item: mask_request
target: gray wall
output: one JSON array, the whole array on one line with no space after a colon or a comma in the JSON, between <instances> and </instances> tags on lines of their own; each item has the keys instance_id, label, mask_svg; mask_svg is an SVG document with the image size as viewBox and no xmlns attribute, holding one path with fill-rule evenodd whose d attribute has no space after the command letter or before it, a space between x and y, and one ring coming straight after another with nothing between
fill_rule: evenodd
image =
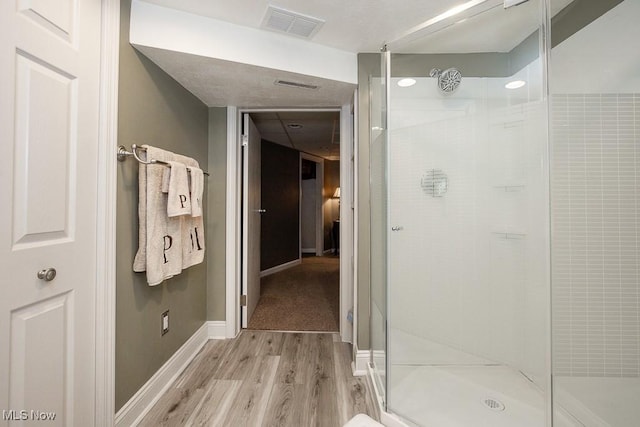
<instances>
[{"instance_id":1,"label":"gray wall","mask_svg":"<svg viewBox=\"0 0 640 427\"><path fill-rule=\"evenodd\" d=\"M368 349L370 345L369 333L370 299L370 212L369 183L370 159L369 155L370 135L370 119L369 115L370 101L370 90L369 79L373 76L380 77L380 54L370 53L363 53L358 55L358 104L359 108L358 117L358 209L358 239L357 243L358 253L357 267L358 271L358 282L354 285L358 287L358 319L357 344L359 349Z\"/></svg>"},{"instance_id":2,"label":"gray wall","mask_svg":"<svg viewBox=\"0 0 640 427\"><path fill-rule=\"evenodd\" d=\"M138 165L132 158L118 165L116 292L116 339L115 398L117 411L163 365L204 322L206 317L206 286L207 262L187 269L181 274L156 287L148 287L144 273L134 273L131 267L137 249L138 221L137 205L138 201ZM121 6L120 60L118 143L130 147L132 143L153 145L195 158L205 168L208 163L208 149L207 144L208 122L207 109L201 102L129 45L130 0L125 0ZM170 309L170 332L161 337L161 313Z\"/></svg>"},{"instance_id":3,"label":"gray wall","mask_svg":"<svg viewBox=\"0 0 640 427\"><path fill-rule=\"evenodd\" d=\"M206 223L207 249L207 320L216 321L225 321L225 300L226 290L225 286L226 264L226 179L227 169L226 165L227 147L227 108L209 108L209 155L208 170L210 174L208 180L207 195L208 199Z\"/></svg>"},{"instance_id":4,"label":"gray wall","mask_svg":"<svg viewBox=\"0 0 640 427\"><path fill-rule=\"evenodd\" d=\"M299 238L300 180L300 152L281 145L262 140L261 159L261 204L266 213L262 215L261 224L261 240L260 245L261 271L299 259L300 242Z\"/></svg>"}]
</instances>

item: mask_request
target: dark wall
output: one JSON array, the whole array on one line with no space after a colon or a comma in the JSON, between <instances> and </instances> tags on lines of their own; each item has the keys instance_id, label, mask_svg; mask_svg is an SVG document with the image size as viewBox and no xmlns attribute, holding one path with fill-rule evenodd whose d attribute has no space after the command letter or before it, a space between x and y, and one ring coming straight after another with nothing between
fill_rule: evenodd
<instances>
[{"instance_id":1,"label":"dark wall","mask_svg":"<svg viewBox=\"0 0 640 427\"><path fill-rule=\"evenodd\" d=\"M299 220L300 186L300 156L298 151L263 140L261 152L262 159L261 178L261 192L262 208L266 210L261 219L261 271L289 262L299 259L299 235L300 227Z\"/></svg>"},{"instance_id":2,"label":"dark wall","mask_svg":"<svg viewBox=\"0 0 640 427\"><path fill-rule=\"evenodd\" d=\"M145 274L132 272L133 257L137 249L138 227L138 164L132 158L118 165L117 226L115 405L118 411L178 349L205 323L206 314L207 262L192 267L162 284L153 287L147 286ZM208 161L208 108L155 65L129 45L129 32L130 0L124 0L121 5L118 141L129 148L132 144L149 144L193 157L206 169ZM170 331L161 337L161 313L170 309Z\"/></svg>"}]
</instances>

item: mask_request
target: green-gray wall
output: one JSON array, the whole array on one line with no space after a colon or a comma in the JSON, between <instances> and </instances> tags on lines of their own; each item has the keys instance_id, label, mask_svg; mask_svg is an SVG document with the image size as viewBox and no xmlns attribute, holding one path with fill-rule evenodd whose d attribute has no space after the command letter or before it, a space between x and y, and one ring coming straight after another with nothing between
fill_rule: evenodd
<instances>
[{"instance_id":1,"label":"green-gray wall","mask_svg":"<svg viewBox=\"0 0 640 427\"><path fill-rule=\"evenodd\" d=\"M137 247L138 225L138 165L132 158L118 165L116 292L116 337L115 396L116 410L120 409L140 388L205 322L207 294L207 262L196 265L160 285L153 287L147 286L145 274L132 272L132 263ZM118 139L120 144L130 147L132 143L153 145L195 158L204 169L208 164L208 108L149 60L132 48L129 43L130 0L124 0L121 6ZM170 309L170 331L161 337L161 313Z\"/></svg>"},{"instance_id":2,"label":"green-gray wall","mask_svg":"<svg viewBox=\"0 0 640 427\"><path fill-rule=\"evenodd\" d=\"M370 77L381 77L381 62L380 54L370 53L358 54L358 183L358 239L356 243L358 251L357 267L358 273L358 281L355 285L358 289L358 320L357 343L359 349L370 349L369 319L370 315L370 199L369 195L370 169L369 147L370 143L370 131L371 127L369 114L370 106ZM385 260L377 260L382 263Z\"/></svg>"},{"instance_id":3,"label":"green-gray wall","mask_svg":"<svg viewBox=\"0 0 640 427\"><path fill-rule=\"evenodd\" d=\"M225 321L225 312L226 252L226 214L227 134L227 108L209 108L209 155L208 170L210 174L207 187L208 205L206 221L207 265L207 320L214 321Z\"/></svg>"}]
</instances>

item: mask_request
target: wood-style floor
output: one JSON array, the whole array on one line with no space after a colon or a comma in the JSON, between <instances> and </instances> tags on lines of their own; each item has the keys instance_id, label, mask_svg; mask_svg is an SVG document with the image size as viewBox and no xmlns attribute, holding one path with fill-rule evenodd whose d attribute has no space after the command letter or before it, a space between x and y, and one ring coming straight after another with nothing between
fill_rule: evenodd
<instances>
[{"instance_id":1,"label":"wood-style floor","mask_svg":"<svg viewBox=\"0 0 640 427\"><path fill-rule=\"evenodd\" d=\"M351 371L351 344L339 342L339 334L323 333L289 333L265 331L243 331L237 338L230 340L210 340L142 421L141 426L288 426L296 427L321 426L333 427L341 426L358 413L365 413L375 419L380 419L368 377L353 377Z\"/></svg>"}]
</instances>

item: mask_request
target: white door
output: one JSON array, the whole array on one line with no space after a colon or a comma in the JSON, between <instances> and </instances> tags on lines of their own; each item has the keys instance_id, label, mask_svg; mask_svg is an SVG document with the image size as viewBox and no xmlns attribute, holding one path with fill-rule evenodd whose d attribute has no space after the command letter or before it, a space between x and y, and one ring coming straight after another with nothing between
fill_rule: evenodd
<instances>
[{"instance_id":1,"label":"white door","mask_svg":"<svg viewBox=\"0 0 640 427\"><path fill-rule=\"evenodd\" d=\"M257 128L248 114L243 114L243 286L242 293L246 299L246 305L242 309L242 327L246 328L260 297L260 242L261 216L264 212L261 207L261 138Z\"/></svg>"},{"instance_id":2,"label":"white door","mask_svg":"<svg viewBox=\"0 0 640 427\"><path fill-rule=\"evenodd\" d=\"M98 118L101 24L101 0L6 0L0 4L0 195L0 271L0 393L1 425L39 425L42 419L50 419L46 426L90 426L94 424L95 345L96 219ZM38 271L49 269L41 277L37 278ZM52 278L54 268L58 275Z\"/></svg>"},{"instance_id":3,"label":"white door","mask_svg":"<svg viewBox=\"0 0 640 427\"><path fill-rule=\"evenodd\" d=\"M316 218L317 190L316 179L303 179L301 182L302 195L301 193L301 230L302 252L316 254L317 250L316 246L317 224Z\"/></svg>"}]
</instances>

